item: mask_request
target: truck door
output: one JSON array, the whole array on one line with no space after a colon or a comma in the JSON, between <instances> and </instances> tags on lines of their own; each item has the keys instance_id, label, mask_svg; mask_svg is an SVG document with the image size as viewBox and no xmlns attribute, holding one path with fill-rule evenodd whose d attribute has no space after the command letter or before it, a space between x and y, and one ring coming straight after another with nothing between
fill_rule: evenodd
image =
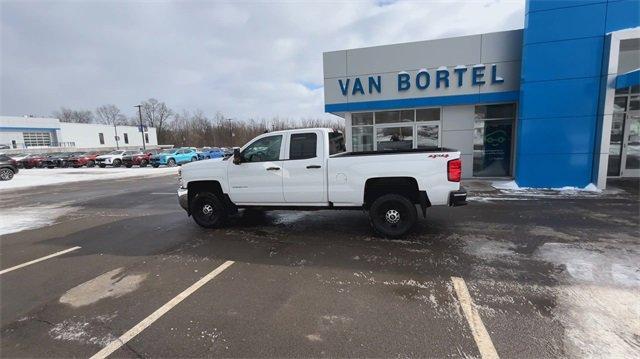
<instances>
[{"instance_id":1,"label":"truck door","mask_svg":"<svg viewBox=\"0 0 640 359\"><path fill-rule=\"evenodd\" d=\"M296 133L290 134L287 149L288 158L284 163L283 188L285 202L290 203L309 204L326 202L326 191L324 161L324 143L321 132L311 131L310 132Z\"/></svg>"},{"instance_id":2,"label":"truck door","mask_svg":"<svg viewBox=\"0 0 640 359\"><path fill-rule=\"evenodd\" d=\"M229 163L228 167L229 191L231 200L237 204L284 203L282 184L283 171L282 166L283 142L283 135L274 135L259 138L246 147L241 153L242 163L238 164ZM233 161L232 157L227 161Z\"/></svg>"}]
</instances>

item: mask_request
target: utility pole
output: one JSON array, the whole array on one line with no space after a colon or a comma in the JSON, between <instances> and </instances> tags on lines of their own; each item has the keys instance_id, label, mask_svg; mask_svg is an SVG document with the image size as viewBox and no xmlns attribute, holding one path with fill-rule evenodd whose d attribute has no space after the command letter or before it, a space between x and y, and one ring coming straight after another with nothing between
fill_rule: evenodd
<instances>
[{"instance_id":1,"label":"utility pole","mask_svg":"<svg viewBox=\"0 0 640 359\"><path fill-rule=\"evenodd\" d=\"M142 142L143 146L143 150L146 150L145 139L144 134L144 130L141 113L141 106L143 105L137 105L133 107L137 107L139 111L139 121L140 125L139 129L141 133Z\"/></svg>"}]
</instances>

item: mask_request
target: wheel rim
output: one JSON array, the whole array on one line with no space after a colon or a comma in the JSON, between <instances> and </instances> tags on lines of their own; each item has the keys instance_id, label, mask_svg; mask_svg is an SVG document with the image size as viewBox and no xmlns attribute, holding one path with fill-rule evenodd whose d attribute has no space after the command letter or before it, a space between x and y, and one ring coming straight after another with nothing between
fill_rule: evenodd
<instances>
[{"instance_id":1,"label":"wheel rim","mask_svg":"<svg viewBox=\"0 0 640 359\"><path fill-rule=\"evenodd\" d=\"M379 207L376 213L376 217L380 225L391 231L397 231L402 229L406 224L409 217L408 211L403 204L397 201L388 201Z\"/></svg>"},{"instance_id":2,"label":"wheel rim","mask_svg":"<svg viewBox=\"0 0 640 359\"><path fill-rule=\"evenodd\" d=\"M202 221L207 223L211 223L216 222L219 212L212 200L204 199L199 202L198 210L193 214L198 217Z\"/></svg>"},{"instance_id":3,"label":"wheel rim","mask_svg":"<svg viewBox=\"0 0 640 359\"><path fill-rule=\"evenodd\" d=\"M168 161L168 166L170 167L174 167L176 163L175 160L172 159Z\"/></svg>"},{"instance_id":4,"label":"wheel rim","mask_svg":"<svg viewBox=\"0 0 640 359\"><path fill-rule=\"evenodd\" d=\"M0 179L4 180L8 180L11 179L13 172L7 169L2 169L4 170L0 171Z\"/></svg>"}]
</instances>

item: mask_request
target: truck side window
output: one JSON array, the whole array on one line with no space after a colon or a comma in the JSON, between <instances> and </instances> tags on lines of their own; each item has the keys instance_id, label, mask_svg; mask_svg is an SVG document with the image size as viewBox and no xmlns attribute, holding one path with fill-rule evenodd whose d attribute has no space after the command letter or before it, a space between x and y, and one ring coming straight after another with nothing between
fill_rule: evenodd
<instances>
[{"instance_id":1,"label":"truck side window","mask_svg":"<svg viewBox=\"0 0 640 359\"><path fill-rule=\"evenodd\" d=\"M273 136L268 136L255 141L242 151L242 157L244 162L254 162L275 161L279 160L280 151L282 140L282 135L277 135Z\"/></svg>"},{"instance_id":2,"label":"truck side window","mask_svg":"<svg viewBox=\"0 0 640 359\"><path fill-rule=\"evenodd\" d=\"M292 160L303 159L307 159L316 157L317 139L317 135L314 133L304 133L300 134L292 134L291 137L290 150L289 159Z\"/></svg>"},{"instance_id":3,"label":"truck side window","mask_svg":"<svg viewBox=\"0 0 640 359\"><path fill-rule=\"evenodd\" d=\"M346 151L346 147L344 141L344 136L342 133L338 132L333 132L329 133L329 155L337 154L338 153L344 152Z\"/></svg>"}]
</instances>

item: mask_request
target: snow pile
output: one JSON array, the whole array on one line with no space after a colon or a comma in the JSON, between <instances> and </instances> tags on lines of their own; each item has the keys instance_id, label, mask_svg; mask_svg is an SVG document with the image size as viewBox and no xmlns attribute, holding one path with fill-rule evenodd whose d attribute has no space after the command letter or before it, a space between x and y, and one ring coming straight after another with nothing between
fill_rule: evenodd
<instances>
[{"instance_id":1,"label":"snow pile","mask_svg":"<svg viewBox=\"0 0 640 359\"><path fill-rule=\"evenodd\" d=\"M177 174L177 167L150 168L107 168L67 168L45 169L23 169L9 181L0 181L0 191L42 186L47 185L68 183L73 182L103 180L137 177L164 176L163 175Z\"/></svg>"},{"instance_id":2,"label":"snow pile","mask_svg":"<svg viewBox=\"0 0 640 359\"><path fill-rule=\"evenodd\" d=\"M77 210L77 207L55 206L39 206L36 207L0 208L0 235L18 232L25 230L46 226L54 223L57 218Z\"/></svg>"},{"instance_id":3,"label":"snow pile","mask_svg":"<svg viewBox=\"0 0 640 359\"><path fill-rule=\"evenodd\" d=\"M493 187L499 190L510 191L556 191L561 192L565 194L580 192L587 192L600 193L603 191L599 189L592 183L583 188L568 186L557 188L539 188L521 187L514 181L497 181L492 183L492 187Z\"/></svg>"}]
</instances>

